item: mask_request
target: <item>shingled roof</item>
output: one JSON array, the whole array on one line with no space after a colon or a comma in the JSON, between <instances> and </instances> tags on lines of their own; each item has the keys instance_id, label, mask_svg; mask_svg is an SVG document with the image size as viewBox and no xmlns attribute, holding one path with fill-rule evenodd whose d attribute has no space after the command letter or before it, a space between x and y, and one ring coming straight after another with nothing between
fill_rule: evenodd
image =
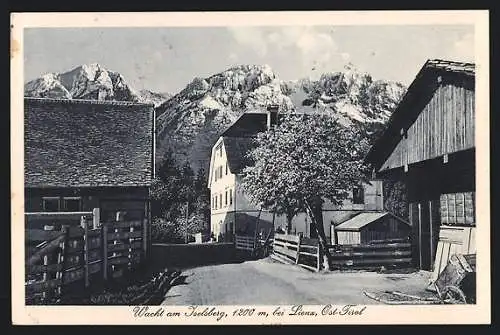
<instances>
[{"instance_id":1,"label":"shingled roof","mask_svg":"<svg viewBox=\"0 0 500 335\"><path fill-rule=\"evenodd\" d=\"M153 163L154 109L152 105L123 102L25 98L24 103L25 187L39 188L58 187L143 186L150 186L152 177Z\"/></svg>"},{"instance_id":2,"label":"shingled roof","mask_svg":"<svg viewBox=\"0 0 500 335\"><path fill-rule=\"evenodd\" d=\"M436 59L429 59L424 66L424 68L431 68L444 71L449 72L461 73L471 75L475 75L475 64L473 63L459 62L446 60Z\"/></svg>"}]
</instances>

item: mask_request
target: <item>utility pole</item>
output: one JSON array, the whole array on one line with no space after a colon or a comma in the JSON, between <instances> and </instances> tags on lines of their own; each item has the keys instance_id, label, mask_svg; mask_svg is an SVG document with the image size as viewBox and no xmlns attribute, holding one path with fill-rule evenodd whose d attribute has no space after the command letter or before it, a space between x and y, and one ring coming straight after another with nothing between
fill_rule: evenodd
<instances>
[{"instance_id":1,"label":"utility pole","mask_svg":"<svg viewBox=\"0 0 500 335\"><path fill-rule=\"evenodd\" d=\"M188 226L189 210L189 201L186 201L186 214L185 231L185 243L188 244Z\"/></svg>"}]
</instances>

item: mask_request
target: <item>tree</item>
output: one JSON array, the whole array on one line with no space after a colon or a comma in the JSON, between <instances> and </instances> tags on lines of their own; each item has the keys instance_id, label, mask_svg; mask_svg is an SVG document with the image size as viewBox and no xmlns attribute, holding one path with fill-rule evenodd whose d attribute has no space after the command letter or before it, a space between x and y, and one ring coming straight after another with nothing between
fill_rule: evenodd
<instances>
[{"instance_id":1,"label":"tree","mask_svg":"<svg viewBox=\"0 0 500 335\"><path fill-rule=\"evenodd\" d=\"M325 198L338 205L348 197L348 192L360 183L366 172L363 162L363 158L368 148L367 142L358 129L345 127L331 116L320 114L299 115L293 114L283 118L279 125L257 136L255 146L248 154L252 164L244 169L242 186L246 194L254 204L283 213L295 213L299 211L305 211L311 219L311 231L315 232L319 240L327 269L331 257L328 250L326 236L324 231L322 211Z\"/></svg>"},{"instance_id":2,"label":"tree","mask_svg":"<svg viewBox=\"0 0 500 335\"><path fill-rule=\"evenodd\" d=\"M159 241L171 242L178 243L184 241L186 233L191 234L200 232L206 229L206 222L208 222L210 213L209 194L204 182L204 171L202 170L195 175L188 162L186 162L180 167L173 157L172 151L166 151L163 158L156 177L153 182L151 192L153 224L152 230L154 238ZM186 223L186 213L188 217L188 221Z\"/></svg>"}]
</instances>

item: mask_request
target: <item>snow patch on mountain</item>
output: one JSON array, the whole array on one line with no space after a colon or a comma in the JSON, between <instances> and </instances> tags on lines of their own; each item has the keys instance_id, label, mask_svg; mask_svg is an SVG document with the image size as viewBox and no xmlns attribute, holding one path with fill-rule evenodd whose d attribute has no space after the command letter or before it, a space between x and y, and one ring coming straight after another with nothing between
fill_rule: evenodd
<instances>
[{"instance_id":1,"label":"snow patch on mountain","mask_svg":"<svg viewBox=\"0 0 500 335\"><path fill-rule=\"evenodd\" d=\"M48 73L37 79L31 81L25 84L25 96L70 99L112 100L151 103L157 106L168 100L170 96L145 90L139 92L130 86L125 79L120 73L108 70L98 63L91 63L82 65L64 73Z\"/></svg>"}]
</instances>

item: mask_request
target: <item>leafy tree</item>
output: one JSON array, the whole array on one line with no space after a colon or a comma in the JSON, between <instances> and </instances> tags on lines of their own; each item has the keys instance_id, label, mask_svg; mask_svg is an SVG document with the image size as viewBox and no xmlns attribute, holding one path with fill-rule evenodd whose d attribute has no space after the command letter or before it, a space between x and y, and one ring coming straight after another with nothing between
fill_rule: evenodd
<instances>
[{"instance_id":1,"label":"leafy tree","mask_svg":"<svg viewBox=\"0 0 500 335\"><path fill-rule=\"evenodd\" d=\"M181 243L185 240L186 229L188 234L198 233L206 230L206 226L210 216L209 194L204 183L204 171L202 170L195 175L188 162L179 167L173 156L172 151L167 151L164 155L161 165L158 170L157 176L153 182L151 195L153 220L152 235L155 240L177 243ZM189 218L186 224L186 214Z\"/></svg>"},{"instance_id":2,"label":"leafy tree","mask_svg":"<svg viewBox=\"0 0 500 335\"><path fill-rule=\"evenodd\" d=\"M257 136L255 148L248 155L253 164L243 170L243 187L246 194L254 204L282 213L295 213L303 210L311 217L311 229L319 239L325 260L325 268L328 268L330 256L323 224L322 208L325 198L339 205L347 198L349 190L358 185L366 172L363 163L363 158L368 146L366 141L357 129L347 128L330 116L321 114L300 115L292 114L285 117L279 125Z\"/></svg>"},{"instance_id":3,"label":"leafy tree","mask_svg":"<svg viewBox=\"0 0 500 335\"><path fill-rule=\"evenodd\" d=\"M404 182L400 181L390 180L385 180L384 183L384 198L384 209L408 221L409 219L409 211L407 195L406 186Z\"/></svg>"}]
</instances>

